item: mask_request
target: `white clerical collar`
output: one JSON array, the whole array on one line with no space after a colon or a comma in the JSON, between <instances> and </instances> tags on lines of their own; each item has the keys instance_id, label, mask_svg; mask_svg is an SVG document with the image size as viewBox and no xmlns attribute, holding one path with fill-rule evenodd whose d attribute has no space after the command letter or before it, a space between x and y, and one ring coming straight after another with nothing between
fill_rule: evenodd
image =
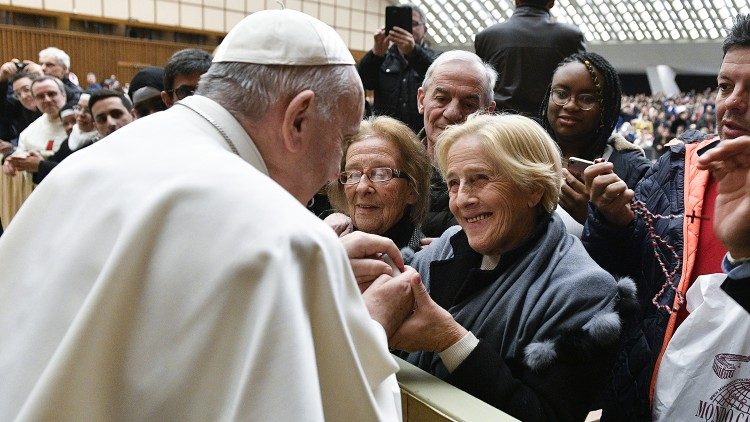
<instances>
[{"instance_id":1,"label":"white clerical collar","mask_svg":"<svg viewBox=\"0 0 750 422\"><path fill-rule=\"evenodd\" d=\"M183 105L192 111L198 114L209 123L215 127L222 137L226 135L229 141L228 144L221 140L221 144L229 150L236 149L236 153L244 160L266 175L270 174L260 153L255 144L241 125L227 110L213 100L201 95L194 95L186 98L177 103L176 105Z\"/></svg>"}]
</instances>

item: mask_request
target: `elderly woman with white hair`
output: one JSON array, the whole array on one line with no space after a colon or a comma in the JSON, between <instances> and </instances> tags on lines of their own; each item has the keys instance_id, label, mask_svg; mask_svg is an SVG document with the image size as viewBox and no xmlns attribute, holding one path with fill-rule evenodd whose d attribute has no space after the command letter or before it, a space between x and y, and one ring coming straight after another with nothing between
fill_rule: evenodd
<instances>
[{"instance_id":1,"label":"elderly woman with white hair","mask_svg":"<svg viewBox=\"0 0 750 422\"><path fill-rule=\"evenodd\" d=\"M403 355L410 362L521 420L582 420L595 405L597 394L607 381L621 329L620 305L633 303L634 288L629 280L618 283L589 257L579 240L567 234L563 223L554 212L560 195L561 161L559 151L547 133L538 124L520 115L484 116L473 117L464 124L448 128L438 139L435 158L448 186L450 209L461 226L451 228L415 256L411 264L422 276L423 282L412 285L415 296L415 310L390 340L391 346L408 352Z\"/></svg>"}]
</instances>

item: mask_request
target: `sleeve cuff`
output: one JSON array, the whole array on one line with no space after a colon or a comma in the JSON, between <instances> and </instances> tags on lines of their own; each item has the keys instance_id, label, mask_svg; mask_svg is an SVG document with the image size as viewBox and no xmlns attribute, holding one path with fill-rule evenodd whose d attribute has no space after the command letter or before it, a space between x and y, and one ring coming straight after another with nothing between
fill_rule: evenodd
<instances>
[{"instance_id":1,"label":"sleeve cuff","mask_svg":"<svg viewBox=\"0 0 750 422\"><path fill-rule=\"evenodd\" d=\"M463 338L442 352L438 353L443 363L449 372L453 372L469 355L474 350L480 341L475 337L470 330Z\"/></svg>"}]
</instances>

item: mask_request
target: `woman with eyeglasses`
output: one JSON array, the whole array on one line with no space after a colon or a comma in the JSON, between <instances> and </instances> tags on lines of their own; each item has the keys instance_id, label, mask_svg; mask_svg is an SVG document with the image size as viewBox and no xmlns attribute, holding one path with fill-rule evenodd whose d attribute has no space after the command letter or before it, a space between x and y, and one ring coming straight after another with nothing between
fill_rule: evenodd
<instances>
[{"instance_id":1,"label":"woman with eyeglasses","mask_svg":"<svg viewBox=\"0 0 750 422\"><path fill-rule=\"evenodd\" d=\"M349 222L353 229L375 234L390 238L400 248L408 247L416 251L420 249L420 241L424 236L420 229L428 204L431 167L424 147L409 127L393 118L382 116L363 121L357 134L345 142L339 181L329 187L328 194L332 205L347 215L348 219L337 227L343 228ZM325 220L330 224L336 220L341 221L341 214L334 214ZM341 236L350 230L338 230Z\"/></svg>"},{"instance_id":2,"label":"woman with eyeglasses","mask_svg":"<svg viewBox=\"0 0 750 422\"><path fill-rule=\"evenodd\" d=\"M582 175L568 170L575 168L569 159L574 157L590 161L601 158L614 164L614 171L630 188L634 188L651 164L641 149L613 132L620 113L622 91L618 74L608 61L596 53L587 52L570 55L558 65L540 110L542 125L560 148L564 160L563 171L564 179L561 192L560 205L566 213L562 213L570 232L579 235L587 215L588 193L582 180Z\"/></svg>"}]
</instances>

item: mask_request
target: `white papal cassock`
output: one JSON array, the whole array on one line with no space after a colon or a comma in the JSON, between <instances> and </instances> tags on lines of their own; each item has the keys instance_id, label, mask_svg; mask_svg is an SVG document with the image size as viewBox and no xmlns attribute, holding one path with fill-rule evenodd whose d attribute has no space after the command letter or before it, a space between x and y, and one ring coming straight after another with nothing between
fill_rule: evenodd
<instances>
[{"instance_id":1,"label":"white papal cassock","mask_svg":"<svg viewBox=\"0 0 750 422\"><path fill-rule=\"evenodd\" d=\"M237 121L214 101L196 96L184 100L190 107L201 111L223 129L240 152L233 155L216 127L191 109L179 105L126 126L104 140L67 158L34 192L0 241L0 419L47 420L338 420L357 421L398 419L396 364L388 352L383 328L368 317L345 253L334 233L270 178L257 149Z\"/></svg>"}]
</instances>

